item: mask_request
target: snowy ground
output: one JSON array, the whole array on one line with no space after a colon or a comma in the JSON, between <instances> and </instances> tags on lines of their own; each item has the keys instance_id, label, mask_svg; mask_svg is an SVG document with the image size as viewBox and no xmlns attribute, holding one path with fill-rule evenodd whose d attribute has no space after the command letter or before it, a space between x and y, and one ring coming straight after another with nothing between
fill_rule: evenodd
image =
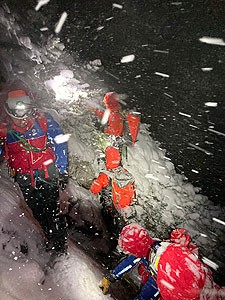
<instances>
[{"instance_id":1,"label":"snowy ground","mask_svg":"<svg viewBox=\"0 0 225 300\"><path fill-rule=\"evenodd\" d=\"M0 249L0 298L6 300L16 300L20 299L39 300L56 300L107 299L113 299L109 296L104 296L98 286L98 284L104 273L102 267L96 263L72 243L69 244L69 256L60 258L53 269L46 267L46 264L49 260L49 256L43 249L43 241L37 228L32 222L33 220L29 218L27 212L20 208L21 200L21 195L14 183L3 175L6 171L2 168L2 175L0 179L1 189L0 218L1 222Z\"/></svg>"},{"instance_id":2,"label":"snowy ground","mask_svg":"<svg viewBox=\"0 0 225 300\"><path fill-rule=\"evenodd\" d=\"M98 172L101 167L98 163L100 149L104 139L97 129L92 114L86 109L89 104L99 105L103 95L107 88L95 75L95 71L100 62L92 62L87 66L83 66L68 54L58 39L51 39L41 48L32 42L19 27L5 7L0 9L0 18L1 30L4 30L4 38L7 42L7 47L0 48L0 55L5 73L5 77L12 79L22 79L31 87L38 106L51 112L64 128L66 134L70 134L69 145L71 163L70 164L70 191L72 195L70 216L74 221L74 231L70 236L80 241L79 249L73 246L67 259L60 261L54 270L48 273L46 278L43 272L43 268L49 257L42 249L42 241L36 228L19 207L21 194L9 179L2 164L0 217L2 226L0 258L1 269L0 299L8 300L25 299L63 299L67 300L94 299L105 299L98 287L98 283L104 271L93 259L93 250L97 253L108 253L107 239L99 211L99 205L97 199L85 188ZM188 229L194 240L200 247L204 256L213 262L212 267L217 271L218 275L223 274L225 269L224 208L214 205L182 176L176 173L172 162L165 156L165 152L149 135L147 125L142 124L138 140L134 147L128 146L127 158L123 157L123 163L136 179L137 197L138 202L132 208L134 215L130 221L136 221L145 226L154 237L167 238L172 228L181 227ZM91 237L81 236L85 229L94 232ZM121 299L125 297L121 288L121 296L116 298ZM103 238L94 233L103 232ZM17 282L13 286L10 282ZM22 249L26 254L21 254ZM86 253L80 249L85 249ZM80 232L75 231L79 228Z\"/></svg>"}]
</instances>

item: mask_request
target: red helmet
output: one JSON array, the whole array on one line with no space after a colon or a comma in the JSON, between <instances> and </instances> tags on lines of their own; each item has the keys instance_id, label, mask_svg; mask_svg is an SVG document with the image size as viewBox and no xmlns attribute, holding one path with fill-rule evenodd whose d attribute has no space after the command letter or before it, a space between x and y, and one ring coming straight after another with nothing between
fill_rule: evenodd
<instances>
[{"instance_id":1,"label":"red helmet","mask_svg":"<svg viewBox=\"0 0 225 300\"><path fill-rule=\"evenodd\" d=\"M121 111L122 109L119 103L118 94L114 92L109 92L105 94L103 101L108 109L116 111Z\"/></svg>"},{"instance_id":2,"label":"red helmet","mask_svg":"<svg viewBox=\"0 0 225 300\"><path fill-rule=\"evenodd\" d=\"M120 154L117 148L113 147L109 146L111 147L107 147L105 151L106 163L106 169L113 169L117 168L120 164L121 159Z\"/></svg>"},{"instance_id":3,"label":"red helmet","mask_svg":"<svg viewBox=\"0 0 225 300\"><path fill-rule=\"evenodd\" d=\"M132 224L127 225L123 228L121 232L118 240L118 244L124 251L134 255L138 257L146 257L148 253L149 249L154 242L154 241L143 227L136 223L132 223Z\"/></svg>"}]
</instances>

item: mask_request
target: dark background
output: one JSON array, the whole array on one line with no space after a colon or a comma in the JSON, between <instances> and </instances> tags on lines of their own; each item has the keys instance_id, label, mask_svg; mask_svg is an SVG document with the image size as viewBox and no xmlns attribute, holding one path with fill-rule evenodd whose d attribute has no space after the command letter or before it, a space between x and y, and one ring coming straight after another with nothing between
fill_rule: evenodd
<instances>
[{"instance_id":1,"label":"dark background","mask_svg":"<svg viewBox=\"0 0 225 300\"><path fill-rule=\"evenodd\" d=\"M99 73L100 79L104 79L108 86L120 93L127 93L129 97L128 106L137 108L142 114L142 122L150 124L150 133L153 138L161 143L161 147L167 149L167 156L171 158L178 172L185 174L189 181L202 189L201 193L207 195L212 201L225 205L224 197L224 158L225 152L224 148L225 136L216 134L208 131L209 125L213 129L225 134L225 114L224 91L225 69L225 47L201 43L198 39L204 36L220 38L225 38L225 0L194 1L132 0L117 1L95 0L64 1L52 0L37 12L33 10L38 2L28 0L18 1L7 0L6 2L12 11L17 13L19 22L32 38L34 43L43 44L50 34L54 34L54 27L63 11L67 11L68 17L59 36L66 46L66 50L75 55L79 54L80 59L83 63L100 58L105 69ZM135 60L129 63L121 64L121 57L135 53ZM204 102L218 102L218 107L206 107ZM191 147L189 143L193 144L211 153L211 155ZM46 25L50 30L41 34L39 29ZM169 78L156 75L155 72L169 74ZM204 72L201 68L213 68L211 72ZM113 7L113 3L121 5L122 9ZM184 117L179 112L192 116Z\"/></svg>"}]
</instances>

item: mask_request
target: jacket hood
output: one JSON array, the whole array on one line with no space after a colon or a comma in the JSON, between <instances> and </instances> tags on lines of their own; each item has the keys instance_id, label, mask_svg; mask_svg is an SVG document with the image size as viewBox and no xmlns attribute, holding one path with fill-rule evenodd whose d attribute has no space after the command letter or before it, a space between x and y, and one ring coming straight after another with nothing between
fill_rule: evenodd
<instances>
[{"instance_id":1,"label":"jacket hood","mask_svg":"<svg viewBox=\"0 0 225 300\"><path fill-rule=\"evenodd\" d=\"M147 257L150 248L154 243L154 241L143 227L136 223L132 223L130 224L125 226L122 230L119 237L118 244L126 253L132 254L138 257Z\"/></svg>"}]
</instances>

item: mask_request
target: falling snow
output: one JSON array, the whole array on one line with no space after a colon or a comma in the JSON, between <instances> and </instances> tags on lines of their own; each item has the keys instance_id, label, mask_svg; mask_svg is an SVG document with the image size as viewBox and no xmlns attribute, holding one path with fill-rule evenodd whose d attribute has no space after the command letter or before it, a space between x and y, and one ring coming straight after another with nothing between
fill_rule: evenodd
<instances>
[{"instance_id":1,"label":"falling snow","mask_svg":"<svg viewBox=\"0 0 225 300\"><path fill-rule=\"evenodd\" d=\"M35 10L37 11L43 6L49 3L51 1L49 0L38 0L38 4L36 5Z\"/></svg>"},{"instance_id":2,"label":"falling snow","mask_svg":"<svg viewBox=\"0 0 225 300\"><path fill-rule=\"evenodd\" d=\"M216 45L225 46L225 44L224 40L220 38L208 37L203 37L199 39L201 42L213 45Z\"/></svg>"},{"instance_id":3,"label":"falling snow","mask_svg":"<svg viewBox=\"0 0 225 300\"><path fill-rule=\"evenodd\" d=\"M131 54L132 55L128 55L121 58L121 63L128 63L134 61L135 57L135 55Z\"/></svg>"},{"instance_id":4,"label":"falling snow","mask_svg":"<svg viewBox=\"0 0 225 300\"><path fill-rule=\"evenodd\" d=\"M57 24L55 29L55 33L59 33L61 30L68 16L69 15L65 12L63 12Z\"/></svg>"}]
</instances>

